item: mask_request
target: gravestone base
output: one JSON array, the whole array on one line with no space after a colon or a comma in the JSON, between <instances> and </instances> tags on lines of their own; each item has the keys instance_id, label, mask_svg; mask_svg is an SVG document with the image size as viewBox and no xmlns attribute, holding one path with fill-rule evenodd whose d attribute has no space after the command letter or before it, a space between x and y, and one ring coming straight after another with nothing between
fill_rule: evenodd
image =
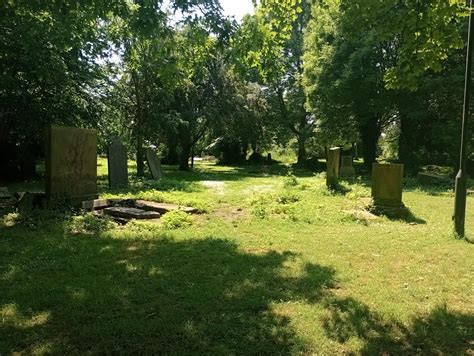
<instances>
[{"instance_id":1,"label":"gravestone base","mask_svg":"<svg viewBox=\"0 0 474 356\"><path fill-rule=\"evenodd\" d=\"M391 219L395 219L397 220L410 218L411 214L410 210L404 205L400 206L378 205L374 204L368 208L369 212L377 216L385 216Z\"/></svg>"}]
</instances>

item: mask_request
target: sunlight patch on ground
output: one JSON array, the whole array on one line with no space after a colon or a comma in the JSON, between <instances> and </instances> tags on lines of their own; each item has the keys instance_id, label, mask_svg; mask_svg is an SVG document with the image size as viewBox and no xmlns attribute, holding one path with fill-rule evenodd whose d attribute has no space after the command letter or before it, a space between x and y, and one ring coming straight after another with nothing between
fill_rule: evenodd
<instances>
[{"instance_id":1,"label":"sunlight patch on ground","mask_svg":"<svg viewBox=\"0 0 474 356\"><path fill-rule=\"evenodd\" d=\"M24 316L18 309L17 304L5 304L0 310L0 317L3 323L13 323L17 327L25 329L34 327L46 324L50 317L50 312L40 312L35 314L30 317Z\"/></svg>"},{"instance_id":2,"label":"sunlight patch on ground","mask_svg":"<svg viewBox=\"0 0 474 356\"><path fill-rule=\"evenodd\" d=\"M201 184L206 187L206 188L211 189L220 195L224 194L225 188L225 183L221 181L201 181Z\"/></svg>"},{"instance_id":3,"label":"sunlight patch on ground","mask_svg":"<svg viewBox=\"0 0 474 356\"><path fill-rule=\"evenodd\" d=\"M254 193L265 193L272 192L275 190L275 186L272 184L268 184L266 185L254 185L249 187L244 190L244 194L246 194L250 195Z\"/></svg>"}]
</instances>

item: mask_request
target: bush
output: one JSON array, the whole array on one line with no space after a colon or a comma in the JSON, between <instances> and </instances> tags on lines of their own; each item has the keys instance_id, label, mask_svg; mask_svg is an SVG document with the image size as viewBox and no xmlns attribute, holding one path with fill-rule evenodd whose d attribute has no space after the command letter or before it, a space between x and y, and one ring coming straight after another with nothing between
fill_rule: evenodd
<instances>
[{"instance_id":1,"label":"bush","mask_svg":"<svg viewBox=\"0 0 474 356\"><path fill-rule=\"evenodd\" d=\"M161 219L164 227L168 229L177 229L191 226L193 223L193 218L188 214L182 211L173 211L166 213Z\"/></svg>"},{"instance_id":2,"label":"bush","mask_svg":"<svg viewBox=\"0 0 474 356\"><path fill-rule=\"evenodd\" d=\"M287 174L283 181L283 185L285 189L291 188L297 186L299 183L296 177L295 177L291 172Z\"/></svg>"},{"instance_id":3,"label":"bush","mask_svg":"<svg viewBox=\"0 0 474 356\"><path fill-rule=\"evenodd\" d=\"M84 215L76 216L72 217L72 218L68 225L68 232L75 234L99 234L108 230L111 230L117 227L117 225L111 218L107 216L99 217L91 213L87 213Z\"/></svg>"},{"instance_id":4,"label":"bush","mask_svg":"<svg viewBox=\"0 0 474 356\"><path fill-rule=\"evenodd\" d=\"M283 194L277 196L276 201L280 204L286 204L298 202L300 199L299 195L294 192L290 191L286 191L288 192L283 192Z\"/></svg>"},{"instance_id":5,"label":"bush","mask_svg":"<svg viewBox=\"0 0 474 356\"><path fill-rule=\"evenodd\" d=\"M254 196L250 202L252 214L261 219L264 219L268 217L271 211L271 208L272 200L270 195L257 195L259 196Z\"/></svg>"}]
</instances>

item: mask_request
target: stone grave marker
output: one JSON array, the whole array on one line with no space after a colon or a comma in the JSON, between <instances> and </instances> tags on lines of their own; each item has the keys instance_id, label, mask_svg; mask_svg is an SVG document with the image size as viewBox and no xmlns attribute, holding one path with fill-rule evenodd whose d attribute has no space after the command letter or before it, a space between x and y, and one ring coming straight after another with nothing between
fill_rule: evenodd
<instances>
[{"instance_id":1,"label":"stone grave marker","mask_svg":"<svg viewBox=\"0 0 474 356\"><path fill-rule=\"evenodd\" d=\"M52 126L48 131L46 162L46 193L49 197L57 195L63 196L75 200L82 200L93 199L97 197L97 135L96 130L77 128Z\"/></svg>"},{"instance_id":2,"label":"stone grave marker","mask_svg":"<svg viewBox=\"0 0 474 356\"><path fill-rule=\"evenodd\" d=\"M156 219L160 217L160 213L152 211L147 211L135 208L123 207L108 207L104 209L104 214L120 218L133 219L141 220L150 219Z\"/></svg>"},{"instance_id":3,"label":"stone grave marker","mask_svg":"<svg viewBox=\"0 0 474 356\"><path fill-rule=\"evenodd\" d=\"M146 151L146 157L150 171L154 180L159 180L163 177L160 159L158 157L154 151L150 148L149 147Z\"/></svg>"},{"instance_id":4,"label":"stone grave marker","mask_svg":"<svg viewBox=\"0 0 474 356\"><path fill-rule=\"evenodd\" d=\"M123 187L128 185L128 171L127 160L128 160L126 147L118 140L114 140L108 147L108 175L109 187L113 188L118 187Z\"/></svg>"},{"instance_id":5,"label":"stone grave marker","mask_svg":"<svg viewBox=\"0 0 474 356\"><path fill-rule=\"evenodd\" d=\"M0 199L10 199L11 197L11 195L7 187L0 187Z\"/></svg>"},{"instance_id":6,"label":"stone grave marker","mask_svg":"<svg viewBox=\"0 0 474 356\"><path fill-rule=\"evenodd\" d=\"M341 163L339 171L339 175L342 177L354 177L355 175L355 170L353 164L353 160L352 156L342 156L341 159Z\"/></svg>"},{"instance_id":7,"label":"stone grave marker","mask_svg":"<svg viewBox=\"0 0 474 356\"><path fill-rule=\"evenodd\" d=\"M397 208L404 207L402 200L402 184L404 168L404 164L380 164L374 163L372 170L372 196L374 200L374 205L379 206L392 207Z\"/></svg>"},{"instance_id":8,"label":"stone grave marker","mask_svg":"<svg viewBox=\"0 0 474 356\"><path fill-rule=\"evenodd\" d=\"M337 186L339 174L340 148L336 147L334 148L330 148L327 153L327 169L326 184L329 188L333 188Z\"/></svg>"}]
</instances>

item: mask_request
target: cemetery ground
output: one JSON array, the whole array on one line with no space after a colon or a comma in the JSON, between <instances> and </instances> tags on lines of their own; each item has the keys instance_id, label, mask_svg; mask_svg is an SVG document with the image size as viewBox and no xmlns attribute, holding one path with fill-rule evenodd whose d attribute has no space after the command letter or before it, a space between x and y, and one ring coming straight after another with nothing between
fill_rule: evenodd
<instances>
[{"instance_id":1,"label":"cemetery ground","mask_svg":"<svg viewBox=\"0 0 474 356\"><path fill-rule=\"evenodd\" d=\"M132 176L129 189L107 189L107 162L100 158L98 170L100 197L129 197L188 205L198 208L202 214L171 213L159 223L133 221L124 226L88 215L54 210L3 211L0 231L0 354L135 353L284 354L290 353L341 354L474 354L474 245L453 236L451 218L454 195L449 187L424 187L411 180L405 182L403 199L412 214L401 219L374 216L364 209L370 199L370 182L362 178L342 181L340 189L331 192L326 189L324 177L305 171L294 170L290 176L286 166L236 168L198 163L192 173L184 173L165 166L165 178L159 182L140 180ZM468 197L467 233L474 233L474 198ZM40 183L8 187L13 191L40 189Z\"/></svg>"}]
</instances>

